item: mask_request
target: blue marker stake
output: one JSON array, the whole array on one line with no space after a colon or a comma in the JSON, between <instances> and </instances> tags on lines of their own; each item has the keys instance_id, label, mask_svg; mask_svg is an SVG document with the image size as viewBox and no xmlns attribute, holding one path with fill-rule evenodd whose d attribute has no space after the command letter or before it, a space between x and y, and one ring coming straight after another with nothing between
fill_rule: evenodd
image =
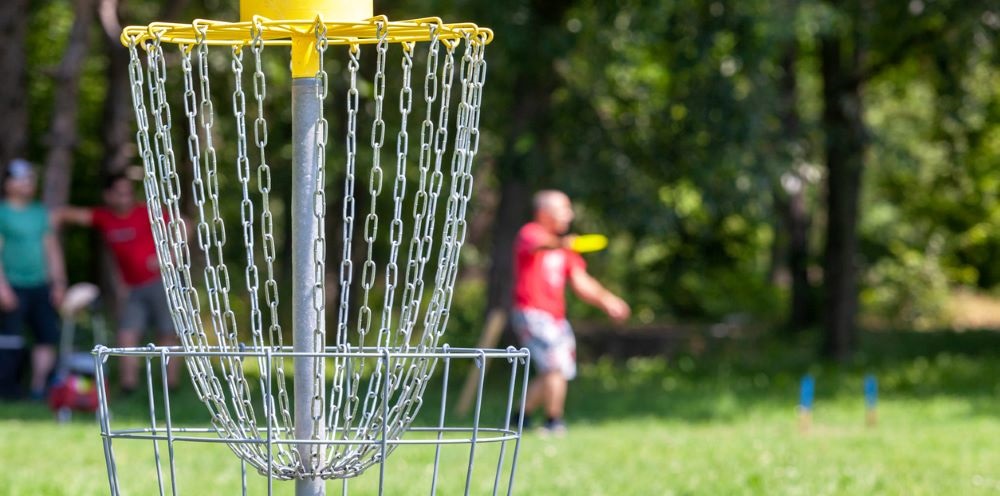
<instances>
[{"instance_id":1,"label":"blue marker stake","mask_svg":"<svg viewBox=\"0 0 1000 496\"><path fill-rule=\"evenodd\" d=\"M812 410L814 399L814 389L815 391L814 378L810 375L805 375L802 379L800 389L800 400L799 405L801 409Z\"/></svg>"},{"instance_id":2,"label":"blue marker stake","mask_svg":"<svg viewBox=\"0 0 1000 496\"><path fill-rule=\"evenodd\" d=\"M800 424L800 429L807 430L811 424L811 415L814 401L815 383L813 376L807 374L802 378L800 386L799 416Z\"/></svg>"},{"instance_id":3,"label":"blue marker stake","mask_svg":"<svg viewBox=\"0 0 1000 496\"><path fill-rule=\"evenodd\" d=\"M877 422L877 413L876 413L878 390L877 381L874 375L870 374L867 374L864 379L863 386L866 410L866 421L868 426L874 426Z\"/></svg>"}]
</instances>

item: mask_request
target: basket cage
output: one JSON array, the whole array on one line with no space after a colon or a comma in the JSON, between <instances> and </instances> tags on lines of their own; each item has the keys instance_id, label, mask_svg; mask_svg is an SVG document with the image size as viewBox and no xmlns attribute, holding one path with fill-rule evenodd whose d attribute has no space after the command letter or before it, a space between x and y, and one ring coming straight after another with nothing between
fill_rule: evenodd
<instances>
[{"instance_id":1,"label":"basket cage","mask_svg":"<svg viewBox=\"0 0 1000 496\"><path fill-rule=\"evenodd\" d=\"M521 430L509 417L524 405L529 357L526 350L455 350L440 341L449 320L474 183L473 162L480 144L479 121L486 70L484 51L493 33L472 24L446 24L435 18L391 22L381 15L362 22L274 21L258 17L237 24L198 20L189 25L159 23L124 29L122 40L130 52L129 72L146 201L171 314L182 345L175 348L97 349L101 422L112 492L117 494L119 473L114 452L117 439L152 440L161 494L166 478L175 484L173 451L177 443L220 443L240 457L242 470L265 474L269 493L274 480L353 479L378 464L380 494L388 455L402 444L469 444L465 493L470 491L476 445L494 440L501 446L492 488L499 491L504 458L512 452L510 483ZM108 359L146 361L149 408L147 427L114 427L106 380ZM210 421L201 428L174 428L168 388L156 391L153 378L163 374L169 361L182 359ZM470 359L469 370L480 371L473 424L465 430L444 426L451 362ZM501 413L488 428L480 425L485 369L489 361L506 362L509 372ZM429 383L443 380L437 425L414 428ZM161 475L159 444L166 443L171 477ZM411 441L403 435L429 431L436 435ZM470 432L469 436L448 440L450 432ZM436 488L438 459L435 455L432 491ZM346 137L336 145L330 136Z\"/></svg>"},{"instance_id":2,"label":"basket cage","mask_svg":"<svg viewBox=\"0 0 1000 496\"><path fill-rule=\"evenodd\" d=\"M291 359L299 354L288 350L196 351L150 346L123 350L97 346L95 377L99 400L98 418L101 426L111 494L196 494L204 490L206 463L217 463L219 472L208 478L218 494L284 494L291 489L281 482L296 478L294 471L276 472L276 468L290 465L277 460L282 447L292 447L299 442L261 424L244 438L220 438L216 426L205 425L203 409L188 395L179 395L168 386L167 366L170 361L206 357L213 361L240 359L251 365L261 359L266 366L277 358ZM340 490L343 494L513 494L523 421L513 414L524 401L528 377L528 351L515 349L495 350L450 348L446 345L436 350L415 353L438 363L422 399L423 405L416 420L406 425L405 433L392 434L384 422L379 435L363 439L347 437L320 442L326 446L342 446L349 452L367 450L367 459L355 459L352 468L324 483L327 488ZM108 378L119 361L126 356L140 361L144 380L135 401L115 402ZM388 363L407 353L372 348L348 352L326 351L316 354L326 360L372 358ZM458 413L451 407L465 374L472 374L476 384L469 416ZM266 454L261 465L245 455L235 464L231 452L240 452L259 449ZM258 402L276 388L272 384L253 381L248 388L265 387L264 395L253 395ZM390 416L388 400L383 404L382 419ZM399 447L406 453L389 457ZM259 411L267 411L266 404L258 404Z\"/></svg>"}]
</instances>

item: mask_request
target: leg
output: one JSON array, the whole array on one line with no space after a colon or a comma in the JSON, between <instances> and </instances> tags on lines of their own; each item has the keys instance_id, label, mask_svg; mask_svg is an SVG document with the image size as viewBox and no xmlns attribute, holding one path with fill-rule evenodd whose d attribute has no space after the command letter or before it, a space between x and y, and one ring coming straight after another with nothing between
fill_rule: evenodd
<instances>
[{"instance_id":1,"label":"leg","mask_svg":"<svg viewBox=\"0 0 1000 496\"><path fill-rule=\"evenodd\" d=\"M126 348L135 348L141 346L142 332L149 318L140 287L129 287L124 308L121 315L119 329L117 333L117 342L119 347ZM134 356L122 356L120 361L119 384L123 392L132 392L139 386L139 359Z\"/></svg>"},{"instance_id":2,"label":"leg","mask_svg":"<svg viewBox=\"0 0 1000 496\"><path fill-rule=\"evenodd\" d=\"M567 381L560 371L547 371L540 373L530 381L525 406L525 412L529 413L534 411L540 406L544 408L546 416L552 418L562 418L567 388Z\"/></svg>"},{"instance_id":3,"label":"leg","mask_svg":"<svg viewBox=\"0 0 1000 496\"><path fill-rule=\"evenodd\" d=\"M135 290L142 293L144 302L147 307L146 311L151 320L151 324L157 329L157 345L171 347L180 345L180 341L176 333L166 293L162 281L158 279ZM171 356L167 365L167 382L170 389L178 388L182 361L181 356Z\"/></svg>"},{"instance_id":4,"label":"leg","mask_svg":"<svg viewBox=\"0 0 1000 496\"><path fill-rule=\"evenodd\" d=\"M31 350L32 370L30 388L32 395L40 397L44 393L48 379L56 363L57 351L55 346L47 344L36 344Z\"/></svg>"},{"instance_id":5,"label":"leg","mask_svg":"<svg viewBox=\"0 0 1000 496\"><path fill-rule=\"evenodd\" d=\"M545 399L546 393L545 388L546 386L542 376L534 376L529 383L527 395L524 408L524 413L529 414L537 409L542 404Z\"/></svg>"},{"instance_id":6,"label":"leg","mask_svg":"<svg viewBox=\"0 0 1000 496\"><path fill-rule=\"evenodd\" d=\"M43 396L49 379L55 367L58 355L57 346L60 336L58 317L51 301L51 292L48 285L26 288L17 290L19 299L26 313L28 323L35 333L35 343L31 352L32 363L31 367L32 371L30 387L32 396L38 398Z\"/></svg>"},{"instance_id":7,"label":"leg","mask_svg":"<svg viewBox=\"0 0 1000 496\"><path fill-rule=\"evenodd\" d=\"M546 374L540 378L545 385L544 389L546 393L544 406L546 414L549 419L561 419L563 416L568 383L564 375L561 372L555 371Z\"/></svg>"},{"instance_id":8,"label":"leg","mask_svg":"<svg viewBox=\"0 0 1000 496\"><path fill-rule=\"evenodd\" d=\"M139 368L137 356L122 356L120 361L119 382L121 389L128 392L134 391L138 385L139 375ZM117 333L117 342L119 347L126 348L134 348L139 346L139 342L141 338L141 331L134 329L120 329Z\"/></svg>"},{"instance_id":9,"label":"leg","mask_svg":"<svg viewBox=\"0 0 1000 496\"><path fill-rule=\"evenodd\" d=\"M532 309L513 311L511 321L523 346L529 349L533 365L537 373L529 383L523 414L528 415L540 407L544 407L547 417L552 409L562 410L562 408L549 407L554 403L561 404L565 398L565 380L560 372L560 358L559 347L563 332L562 323L546 312Z\"/></svg>"}]
</instances>

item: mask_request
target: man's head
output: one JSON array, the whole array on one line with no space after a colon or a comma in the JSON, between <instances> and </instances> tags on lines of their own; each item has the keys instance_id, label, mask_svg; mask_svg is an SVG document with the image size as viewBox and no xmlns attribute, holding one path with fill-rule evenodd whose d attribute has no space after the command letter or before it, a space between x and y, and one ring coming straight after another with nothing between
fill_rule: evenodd
<instances>
[{"instance_id":1,"label":"man's head","mask_svg":"<svg viewBox=\"0 0 1000 496\"><path fill-rule=\"evenodd\" d=\"M103 198L107 207L116 212L123 213L129 212L134 206L135 202L134 187L132 181L124 174L115 174L108 177L105 183L103 194Z\"/></svg>"},{"instance_id":2,"label":"man's head","mask_svg":"<svg viewBox=\"0 0 1000 496\"><path fill-rule=\"evenodd\" d=\"M543 190L536 193L533 198L534 218L536 222L555 234L564 234L568 232L570 225L574 218L574 213L569 197L563 192L556 190Z\"/></svg>"},{"instance_id":3,"label":"man's head","mask_svg":"<svg viewBox=\"0 0 1000 496\"><path fill-rule=\"evenodd\" d=\"M37 175L31 163L24 159L16 158L9 163L3 179L3 191L6 198L10 200L28 200L34 197L37 187Z\"/></svg>"}]
</instances>

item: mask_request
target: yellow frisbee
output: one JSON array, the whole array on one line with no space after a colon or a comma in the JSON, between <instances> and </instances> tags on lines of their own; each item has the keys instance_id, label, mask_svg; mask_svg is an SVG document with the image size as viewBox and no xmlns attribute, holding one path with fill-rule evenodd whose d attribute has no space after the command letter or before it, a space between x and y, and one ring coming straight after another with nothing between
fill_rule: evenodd
<instances>
[{"instance_id":1,"label":"yellow frisbee","mask_svg":"<svg viewBox=\"0 0 1000 496\"><path fill-rule=\"evenodd\" d=\"M605 249L608 243L608 239L606 236L599 234L585 234L581 235L578 235L573 241L570 248L579 253L584 253L598 251Z\"/></svg>"}]
</instances>

